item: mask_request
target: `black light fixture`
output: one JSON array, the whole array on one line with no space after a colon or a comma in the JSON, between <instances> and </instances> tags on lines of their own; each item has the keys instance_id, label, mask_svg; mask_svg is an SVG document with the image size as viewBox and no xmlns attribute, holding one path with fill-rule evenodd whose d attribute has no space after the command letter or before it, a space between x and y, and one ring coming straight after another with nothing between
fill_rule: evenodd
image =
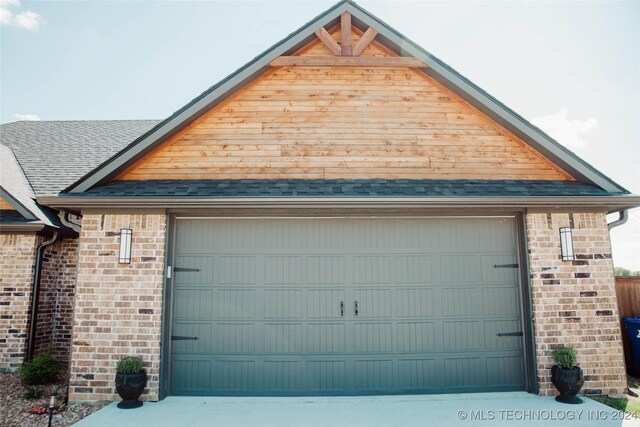
<instances>
[{"instance_id":1,"label":"black light fixture","mask_svg":"<svg viewBox=\"0 0 640 427\"><path fill-rule=\"evenodd\" d=\"M570 227L563 227L559 229L560 233L561 255L563 261L571 261L575 259L572 237L572 231Z\"/></svg>"},{"instance_id":2,"label":"black light fixture","mask_svg":"<svg viewBox=\"0 0 640 427\"><path fill-rule=\"evenodd\" d=\"M121 229L120 234L119 263L127 264L131 263L131 257L132 235L132 229Z\"/></svg>"},{"instance_id":3,"label":"black light fixture","mask_svg":"<svg viewBox=\"0 0 640 427\"><path fill-rule=\"evenodd\" d=\"M56 394L55 392L50 395L50 399L48 409L49 418L48 421L48 427L52 427L52 419L55 408L56 410L57 398L57 392Z\"/></svg>"}]
</instances>

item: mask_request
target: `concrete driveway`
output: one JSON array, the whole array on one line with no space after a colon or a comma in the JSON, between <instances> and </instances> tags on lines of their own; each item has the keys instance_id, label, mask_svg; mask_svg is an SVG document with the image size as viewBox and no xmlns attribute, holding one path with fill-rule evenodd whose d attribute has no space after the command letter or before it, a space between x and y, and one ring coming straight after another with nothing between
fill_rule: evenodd
<instances>
[{"instance_id":1,"label":"concrete driveway","mask_svg":"<svg viewBox=\"0 0 640 427\"><path fill-rule=\"evenodd\" d=\"M640 426L640 420L622 419L623 415L609 407L589 399L580 405L560 404L551 397L541 397L523 392L491 393L431 395L352 397L233 398L225 397L169 397L159 403L145 403L143 407L132 410L119 410L114 402L77 423L78 427L115 426L119 427L166 426L278 427L294 426L307 427L345 427L472 426L478 425L495 426Z\"/></svg>"}]
</instances>

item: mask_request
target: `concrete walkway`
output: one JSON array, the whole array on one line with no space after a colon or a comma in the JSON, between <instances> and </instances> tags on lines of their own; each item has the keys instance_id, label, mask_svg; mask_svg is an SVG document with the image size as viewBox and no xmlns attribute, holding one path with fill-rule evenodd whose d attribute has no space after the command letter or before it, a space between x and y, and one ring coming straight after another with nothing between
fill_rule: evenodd
<instances>
[{"instance_id":1,"label":"concrete walkway","mask_svg":"<svg viewBox=\"0 0 640 427\"><path fill-rule=\"evenodd\" d=\"M621 420L621 414L609 407L589 399L580 405L560 404L551 397L541 397L522 392L444 395L345 397L240 398L218 397L169 397L159 403L145 403L143 407L132 410L119 410L114 402L74 425L81 427L99 427L103 426L132 427L154 426L189 427L209 426L234 427L317 427L347 427L469 426L482 425L498 427L507 426L585 426L640 426L640 420Z\"/></svg>"}]
</instances>

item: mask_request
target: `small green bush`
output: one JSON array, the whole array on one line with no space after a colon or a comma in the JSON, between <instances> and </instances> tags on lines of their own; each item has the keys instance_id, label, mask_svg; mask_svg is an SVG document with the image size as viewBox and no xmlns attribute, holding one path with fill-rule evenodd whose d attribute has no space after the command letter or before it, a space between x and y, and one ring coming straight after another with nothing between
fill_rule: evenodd
<instances>
[{"instance_id":1,"label":"small green bush","mask_svg":"<svg viewBox=\"0 0 640 427\"><path fill-rule=\"evenodd\" d=\"M52 383L58 379L59 363L48 353L42 353L35 356L30 360L24 363L19 370L20 377L23 382L29 385L39 385Z\"/></svg>"},{"instance_id":2,"label":"small green bush","mask_svg":"<svg viewBox=\"0 0 640 427\"><path fill-rule=\"evenodd\" d=\"M37 399L43 396L44 392L44 390L39 389L34 386L30 386L27 390L23 395L23 399Z\"/></svg>"},{"instance_id":3,"label":"small green bush","mask_svg":"<svg viewBox=\"0 0 640 427\"><path fill-rule=\"evenodd\" d=\"M143 362L139 357L126 357L117 362L117 372L123 374L129 374L138 373L143 370Z\"/></svg>"},{"instance_id":4,"label":"small green bush","mask_svg":"<svg viewBox=\"0 0 640 427\"><path fill-rule=\"evenodd\" d=\"M575 350L571 347L564 346L555 349L552 354L552 356L554 363L562 368L568 369L576 366L577 359Z\"/></svg>"}]
</instances>

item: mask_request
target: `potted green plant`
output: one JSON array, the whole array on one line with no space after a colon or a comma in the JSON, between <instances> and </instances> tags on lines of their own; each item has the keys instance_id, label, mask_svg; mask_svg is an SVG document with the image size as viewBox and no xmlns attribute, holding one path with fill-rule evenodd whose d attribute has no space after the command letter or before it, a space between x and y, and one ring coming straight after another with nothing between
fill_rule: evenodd
<instances>
[{"instance_id":1,"label":"potted green plant","mask_svg":"<svg viewBox=\"0 0 640 427\"><path fill-rule=\"evenodd\" d=\"M583 373L580 367L576 366L577 359L575 350L570 347L563 346L555 349L551 355L555 364L551 369L551 379L553 384L560 393L555 399L559 402L573 404L578 404L584 402L577 395L584 383Z\"/></svg>"},{"instance_id":2,"label":"potted green plant","mask_svg":"<svg viewBox=\"0 0 640 427\"><path fill-rule=\"evenodd\" d=\"M122 400L117 406L122 409L128 409L140 407L144 404L138 399L143 392L147 382L147 375L143 368L143 363L140 358L130 356L122 359L117 363L116 384L116 389Z\"/></svg>"}]
</instances>

